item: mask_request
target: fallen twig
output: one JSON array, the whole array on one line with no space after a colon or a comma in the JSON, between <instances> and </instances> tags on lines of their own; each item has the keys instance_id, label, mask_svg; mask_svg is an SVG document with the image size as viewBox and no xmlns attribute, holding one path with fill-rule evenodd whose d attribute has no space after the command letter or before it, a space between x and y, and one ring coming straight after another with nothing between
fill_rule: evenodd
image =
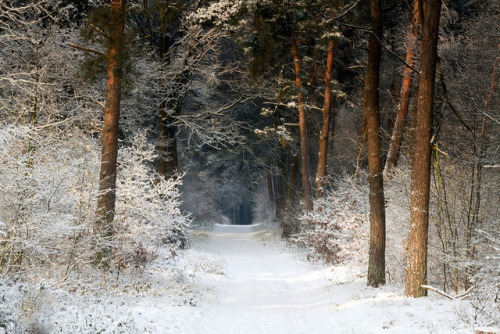
<instances>
[{"instance_id":1,"label":"fallen twig","mask_svg":"<svg viewBox=\"0 0 500 334\"><path fill-rule=\"evenodd\" d=\"M427 285L421 285L422 288L433 291L439 294L452 300L456 299L455 298L447 293L434 287Z\"/></svg>"}]
</instances>

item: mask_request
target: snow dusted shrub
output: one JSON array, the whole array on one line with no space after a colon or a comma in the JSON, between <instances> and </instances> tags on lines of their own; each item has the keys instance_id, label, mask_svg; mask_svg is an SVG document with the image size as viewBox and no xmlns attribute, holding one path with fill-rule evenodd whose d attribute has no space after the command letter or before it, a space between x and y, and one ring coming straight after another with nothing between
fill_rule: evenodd
<instances>
[{"instance_id":1,"label":"snow dusted shrub","mask_svg":"<svg viewBox=\"0 0 500 334\"><path fill-rule=\"evenodd\" d=\"M22 295L17 286L7 281L4 277L0 276L0 334L8 333L17 334L25 333L24 329L19 325L18 320L19 315L21 312L21 305Z\"/></svg>"},{"instance_id":2,"label":"snow dusted shrub","mask_svg":"<svg viewBox=\"0 0 500 334\"><path fill-rule=\"evenodd\" d=\"M471 280L473 287L470 299L473 312L471 316L475 325L486 326L500 326L500 278L499 274L500 268L500 228L500 220L496 220L496 228L491 231L487 231L481 230L477 232L479 236L475 244L478 249L479 256L476 264L479 268Z\"/></svg>"},{"instance_id":3,"label":"snow dusted shrub","mask_svg":"<svg viewBox=\"0 0 500 334\"><path fill-rule=\"evenodd\" d=\"M391 180L384 179L384 188L386 204L386 268L387 280L394 283L404 283L406 267L406 252L410 214L410 190L411 176L404 161L400 161L400 167L394 168Z\"/></svg>"},{"instance_id":4,"label":"snow dusted shrub","mask_svg":"<svg viewBox=\"0 0 500 334\"><path fill-rule=\"evenodd\" d=\"M89 231L95 196L97 168L97 156L93 150L93 142L74 129L71 136L55 133L41 133L31 128L6 125L0 128L0 174L2 181L0 185L0 219L1 223L0 244L0 274L19 274L36 278L41 274L50 279L62 280L78 265L88 260Z\"/></svg>"},{"instance_id":5,"label":"snow dusted shrub","mask_svg":"<svg viewBox=\"0 0 500 334\"><path fill-rule=\"evenodd\" d=\"M141 271L152 261L156 258L158 249L170 256L175 256L178 249L187 247L187 229L190 219L180 211L180 195L178 188L181 184L182 178L179 176L168 179L159 176L152 172L156 156L153 145L148 143L144 134L133 136L130 146L121 148L118 156L119 165L117 185L117 200L116 205L114 245L116 249L115 259L118 265L125 264L130 264Z\"/></svg>"},{"instance_id":6,"label":"snow dusted shrub","mask_svg":"<svg viewBox=\"0 0 500 334\"><path fill-rule=\"evenodd\" d=\"M356 185L350 177L345 177L336 184L336 188L315 201L313 211L305 214L300 217L303 227L302 232L295 236L294 240L308 249L309 253L308 258L316 260L322 260L330 264L338 264L347 262L361 264L366 262L367 254L368 223L366 219L364 202L366 201L364 186Z\"/></svg>"}]
</instances>

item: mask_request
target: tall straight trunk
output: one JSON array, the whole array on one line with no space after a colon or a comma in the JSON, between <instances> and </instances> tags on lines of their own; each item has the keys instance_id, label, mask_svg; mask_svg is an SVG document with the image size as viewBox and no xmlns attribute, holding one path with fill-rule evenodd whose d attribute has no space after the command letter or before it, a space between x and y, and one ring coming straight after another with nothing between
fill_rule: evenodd
<instances>
[{"instance_id":1,"label":"tall straight trunk","mask_svg":"<svg viewBox=\"0 0 500 334\"><path fill-rule=\"evenodd\" d=\"M290 167L289 176L288 187L287 196L289 204L289 205L293 206L295 204L296 186L297 171L299 163L298 157L298 153L297 155L292 155L292 159Z\"/></svg>"},{"instance_id":2,"label":"tall straight trunk","mask_svg":"<svg viewBox=\"0 0 500 334\"><path fill-rule=\"evenodd\" d=\"M278 190L275 194L276 198L275 200L277 204L276 209L276 218L279 219L283 228L284 219L286 219L287 194L288 185L287 178L288 174L286 156L287 158L286 145L283 140L280 147L280 174Z\"/></svg>"},{"instance_id":3,"label":"tall straight trunk","mask_svg":"<svg viewBox=\"0 0 500 334\"><path fill-rule=\"evenodd\" d=\"M268 170L267 175L267 183L268 189L269 203L270 203L272 208L274 209L275 205L275 198L274 194L275 190L273 178L273 175Z\"/></svg>"},{"instance_id":4,"label":"tall straight trunk","mask_svg":"<svg viewBox=\"0 0 500 334\"><path fill-rule=\"evenodd\" d=\"M287 214L285 218L286 220L282 222L282 236L287 238L299 231L296 219L296 191L297 193L296 180L298 171L299 163L299 154L297 153L296 155L292 155L290 164L287 184L286 201L286 206Z\"/></svg>"},{"instance_id":5,"label":"tall straight trunk","mask_svg":"<svg viewBox=\"0 0 500 334\"><path fill-rule=\"evenodd\" d=\"M438 31L441 6L441 0L418 0L419 10L421 14L422 30L422 36L420 48L419 73L417 103L414 122L414 143L412 161L411 204L409 235L407 254L407 262L405 286L405 295L411 297L420 297L426 295L426 290L421 287L427 283L427 254L429 207L430 176L431 158L431 134L437 50Z\"/></svg>"},{"instance_id":6,"label":"tall straight trunk","mask_svg":"<svg viewBox=\"0 0 500 334\"><path fill-rule=\"evenodd\" d=\"M183 87L177 88L165 95L165 101L161 103L158 114L158 119L159 141L157 148L158 156L156 170L160 177L169 178L173 176L177 173L179 167L178 163L177 134L178 128L174 123L176 117L180 115L182 108L182 102L185 96L186 92L184 88L188 83L190 75L186 57L184 60L184 70L177 74L174 79L174 87ZM169 51L175 41L166 36L161 35L160 38L159 53L161 61L164 62L165 66L169 65L171 60ZM164 85L163 81L161 84Z\"/></svg>"},{"instance_id":7,"label":"tall straight trunk","mask_svg":"<svg viewBox=\"0 0 500 334\"><path fill-rule=\"evenodd\" d=\"M300 142L301 154L302 187L307 211L312 211L313 207L311 185L309 177L309 167L308 150L307 133L306 112L301 91L302 87L302 81L300 75L301 74L300 59L297 45L295 39L292 39L292 53L294 61L295 73L296 75L295 84L298 88L297 93L299 116Z\"/></svg>"},{"instance_id":8,"label":"tall straight trunk","mask_svg":"<svg viewBox=\"0 0 500 334\"><path fill-rule=\"evenodd\" d=\"M330 40L328 46L327 61L324 80L325 84L324 101L322 111L322 125L319 139L318 160L318 166L316 178L316 187L317 195L320 196L324 193L324 179L326 172L326 168L328 141L331 117L335 101L335 99L331 91L331 82L333 74L334 48L334 40Z\"/></svg>"},{"instance_id":9,"label":"tall straight trunk","mask_svg":"<svg viewBox=\"0 0 500 334\"><path fill-rule=\"evenodd\" d=\"M372 34L370 34L364 97L363 102L363 112L366 118L367 135L368 143L368 155L369 173L368 178L369 184L370 222L369 260L368 269L368 285L375 287L385 284L385 206L384 197L379 125L380 121L379 104L379 88L381 53L382 47L379 41L382 39L382 25L383 21L382 12L382 0L370 0L372 29Z\"/></svg>"},{"instance_id":10,"label":"tall straight trunk","mask_svg":"<svg viewBox=\"0 0 500 334\"><path fill-rule=\"evenodd\" d=\"M393 169L397 166L401 144L403 136L403 132L406 120L409 105L410 95L412 84L412 69L406 65L403 73L403 77L400 94L400 101L397 112L389 149L384 172L387 177L391 178ZM417 4L417 0L415 0L411 15L412 21L408 36L408 42L406 52L406 63L412 67L414 66L415 61L418 33L418 25L420 21L418 8Z\"/></svg>"},{"instance_id":11,"label":"tall straight trunk","mask_svg":"<svg viewBox=\"0 0 500 334\"><path fill-rule=\"evenodd\" d=\"M111 5L111 24L110 41L107 53L107 74L106 97L104 112L104 124L102 132L102 146L101 165L99 183L99 192L96 211L97 219L95 228L97 233L104 237L110 237L113 232L113 222L115 210L117 167L118 139L118 133L120 109L122 64L124 38L125 18L125 0L112 0ZM109 247L104 247L99 255L100 259L106 258L109 254Z\"/></svg>"},{"instance_id":12,"label":"tall straight trunk","mask_svg":"<svg viewBox=\"0 0 500 334\"><path fill-rule=\"evenodd\" d=\"M164 106L159 109L158 123L159 127L159 143L157 148L158 156L156 170L159 175L165 178L168 178L174 175L178 169L178 158L177 149L176 132L177 128L173 124L174 117L168 114ZM174 115L178 115L177 111Z\"/></svg>"}]
</instances>

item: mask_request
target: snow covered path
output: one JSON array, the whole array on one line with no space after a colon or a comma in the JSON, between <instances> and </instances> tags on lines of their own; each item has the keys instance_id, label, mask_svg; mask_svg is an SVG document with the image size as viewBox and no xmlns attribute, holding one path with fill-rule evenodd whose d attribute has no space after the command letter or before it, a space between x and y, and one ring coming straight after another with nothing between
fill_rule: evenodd
<instances>
[{"instance_id":1,"label":"snow covered path","mask_svg":"<svg viewBox=\"0 0 500 334\"><path fill-rule=\"evenodd\" d=\"M196 325L193 329L198 333L305 333L321 325L322 329L330 328L329 333L333 332L334 323L330 322L329 326L325 327L326 312L331 306L331 301L325 288L328 282L303 264L298 262L289 254L270 249L264 245L255 226L216 225L206 250L224 259L227 263L227 270L220 285L219 298L214 306L197 315L197 319L193 321Z\"/></svg>"},{"instance_id":2,"label":"snow covered path","mask_svg":"<svg viewBox=\"0 0 500 334\"><path fill-rule=\"evenodd\" d=\"M341 269L333 271L326 267L318 267L303 261L295 254L289 252L280 245L265 241L262 237L264 233L256 226L216 225L210 238L200 249L227 263L223 275L218 275L217 279L205 283L214 285L216 298L214 302L207 302L191 309L189 316L179 313L168 321L169 328L175 327L174 333L224 334L229 333L385 333L470 333L470 329L458 327L457 316L452 302L438 298L405 299L401 295L400 289L395 287L385 287L381 289L367 288L365 280L344 281L338 276L346 273Z\"/></svg>"}]
</instances>

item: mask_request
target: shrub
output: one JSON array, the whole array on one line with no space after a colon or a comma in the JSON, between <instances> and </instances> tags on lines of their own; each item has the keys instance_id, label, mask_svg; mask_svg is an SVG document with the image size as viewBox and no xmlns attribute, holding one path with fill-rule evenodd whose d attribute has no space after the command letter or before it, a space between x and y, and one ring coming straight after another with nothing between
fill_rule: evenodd
<instances>
[{"instance_id":1,"label":"shrub","mask_svg":"<svg viewBox=\"0 0 500 334\"><path fill-rule=\"evenodd\" d=\"M302 232L296 235L293 239L308 249L310 259L321 260L330 264L337 264L350 261L364 264L366 256L366 244L368 229L367 222L364 213L364 204L365 198L362 188L355 184L352 179L346 177L337 184L337 188L327 193L322 197L316 200L314 204L314 211L303 214L300 219L302 223Z\"/></svg>"}]
</instances>

